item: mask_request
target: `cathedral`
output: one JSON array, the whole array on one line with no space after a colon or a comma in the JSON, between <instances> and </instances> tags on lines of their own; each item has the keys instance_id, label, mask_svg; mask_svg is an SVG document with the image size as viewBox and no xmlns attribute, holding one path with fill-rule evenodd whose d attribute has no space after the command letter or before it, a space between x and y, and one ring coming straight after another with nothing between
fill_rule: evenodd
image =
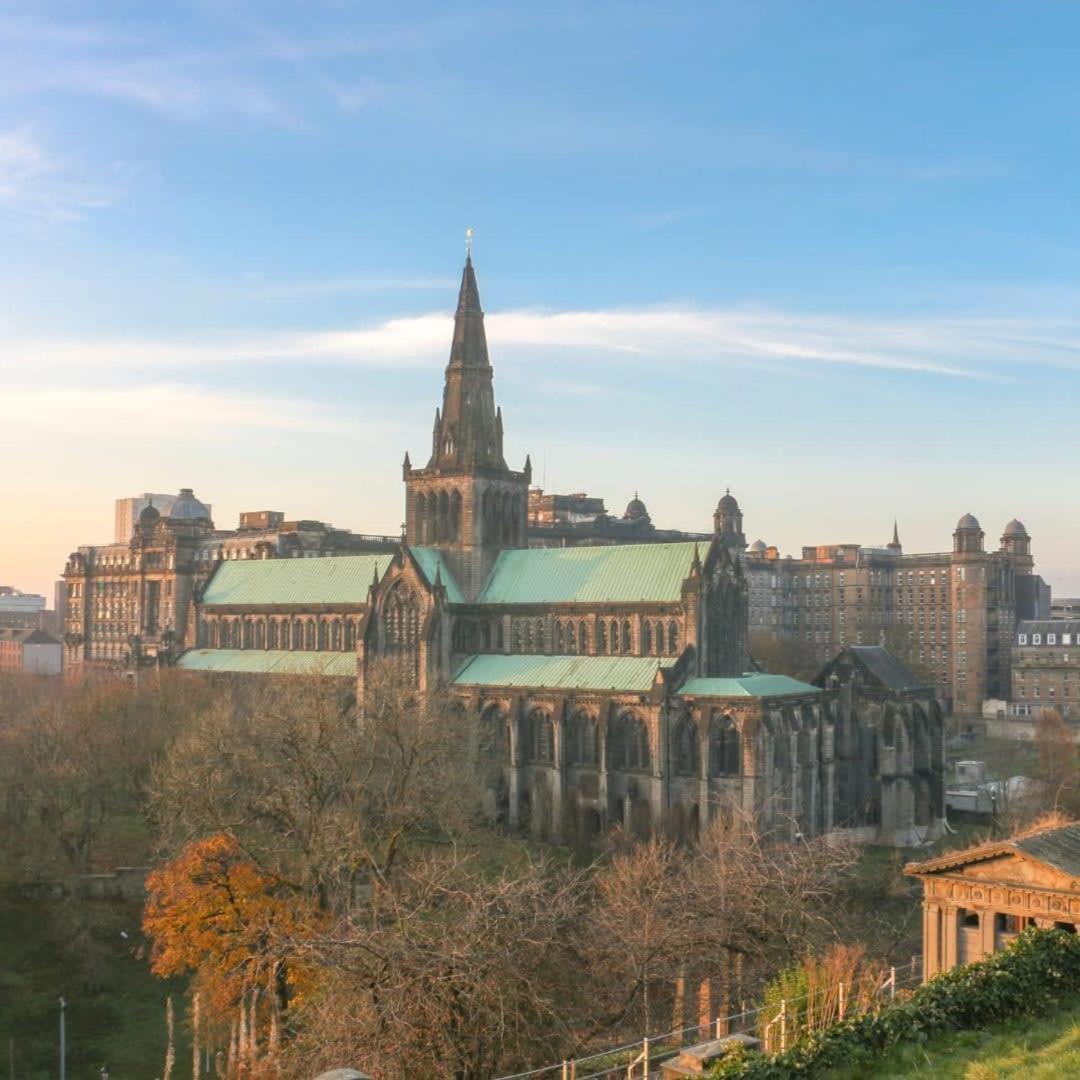
<instances>
[{"instance_id":1,"label":"cathedral","mask_svg":"<svg viewBox=\"0 0 1080 1080\"><path fill-rule=\"evenodd\" d=\"M746 818L805 837L843 829L866 840L907 844L936 836L943 821L943 724L933 693L871 656L875 648L823 672L817 686L754 670L748 652L748 590L739 555L745 546L738 504L728 493L719 502L712 535L674 539L641 533L648 542L603 540L566 546L530 544L530 459L515 468L505 460L503 416L496 404L479 291L470 255L464 266L441 405L435 411L430 453L421 467L404 456L405 534L392 549L308 558L284 556L267 543L256 557L217 560L180 596L155 587L152 601L176 614L172 635L182 643L169 660L188 670L256 675L305 672L355 681L361 701L369 671L381 658L394 657L421 691L444 687L477 724L490 818L545 839L585 842L616 825L637 837L661 832L689 839L710 822ZM138 564L140 550L171 528L151 511L138 524L127 558ZM650 529L644 505L630 504L626 529ZM69 565L68 583L82 587L87 567ZM180 532L209 527L193 516ZM146 606L137 581L132 604Z\"/></svg>"}]
</instances>

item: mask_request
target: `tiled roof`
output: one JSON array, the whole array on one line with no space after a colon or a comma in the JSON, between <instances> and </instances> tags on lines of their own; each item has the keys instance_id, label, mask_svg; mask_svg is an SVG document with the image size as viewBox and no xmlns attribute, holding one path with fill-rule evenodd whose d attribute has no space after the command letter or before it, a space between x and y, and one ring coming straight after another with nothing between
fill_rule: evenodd
<instances>
[{"instance_id":1,"label":"tiled roof","mask_svg":"<svg viewBox=\"0 0 1080 1080\"><path fill-rule=\"evenodd\" d=\"M266 605L365 604L375 571L381 577L393 556L385 554L224 561L208 582L202 601L206 605L251 606Z\"/></svg>"},{"instance_id":2,"label":"tiled roof","mask_svg":"<svg viewBox=\"0 0 1080 1080\"><path fill-rule=\"evenodd\" d=\"M443 554L438 549L423 547L410 547L410 551L416 560L429 584L434 585L437 575L445 587L448 602L454 604L460 604L465 602L465 598L461 591Z\"/></svg>"},{"instance_id":3,"label":"tiled roof","mask_svg":"<svg viewBox=\"0 0 1080 1080\"><path fill-rule=\"evenodd\" d=\"M749 673L741 676L725 678L713 677L696 678L688 680L678 692L681 695L723 697L771 697L821 692L819 688L783 675L763 673Z\"/></svg>"},{"instance_id":4,"label":"tiled roof","mask_svg":"<svg viewBox=\"0 0 1080 1080\"><path fill-rule=\"evenodd\" d=\"M1017 849L1028 854L1042 862L1071 875L1080 875L1080 823L1076 823L1055 829L1051 829L1014 840L1012 844Z\"/></svg>"},{"instance_id":5,"label":"tiled roof","mask_svg":"<svg viewBox=\"0 0 1080 1080\"><path fill-rule=\"evenodd\" d=\"M357 677L357 655L353 652L211 649L192 649L184 653L178 660L178 667L188 670L234 673L269 674L313 674L325 676Z\"/></svg>"},{"instance_id":6,"label":"tiled roof","mask_svg":"<svg viewBox=\"0 0 1080 1080\"><path fill-rule=\"evenodd\" d=\"M507 605L512 604L674 602L680 601L682 583L689 576L696 549L704 559L707 545L685 542L681 543L513 550L502 552L478 601L483 604Z\"/></svg>"},{"instance_id":7,"label":"tiled roof","mask_svg":"<svg viewBox=\"0 0 1080 1080\"><path fill-rule=\"evenodd\" d=\"M1014 854L1026 855L1071 876L1080 876L1080 821L1061 826L1039 829L1025 835L948 852L924 861L907 865L904 873L919 874L939 872L953 867Z\"/></svg>"},{"instance_id":8,"label":"tiled roof","mask_svg":"<svg viewBox=\"0 0 1080 1080\"><path fill-rule=\"evenodd\" d=\"M860 646L856 645L849 648L854 657L863 663L873 676L879 680L886 689L895 691L925 689L926 683L909 670L901 661L882 646Z\"/></svg>"},{"instance_id":9,"label":"tiled roof","mask_svg":"<svg viewBox=\"0 0 1080 1080\"><path fill-rule=\"evenodd\" d=\"M659 659L644 657L506 655L482 654L469 657L459 669L453 681L455 685L540 687L558 689L603 690L644 693L650 691L660 666Z\"/></svg>"}]
</instances>

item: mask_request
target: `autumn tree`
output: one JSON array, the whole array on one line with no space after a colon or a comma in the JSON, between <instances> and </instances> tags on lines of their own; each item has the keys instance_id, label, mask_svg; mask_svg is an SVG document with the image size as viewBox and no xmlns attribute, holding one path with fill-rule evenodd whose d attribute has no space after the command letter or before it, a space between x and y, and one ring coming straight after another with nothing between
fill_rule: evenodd
<instances>
[{"instance_id":1,"label":"autumn tree","mask_svg":"<svg viewBox=\"0 0 1080 1080\"><path fill-rule=\"evenodd\" d=\"M161 977L195 973L218 1007L235 1007L248 987L272 985L282 1010L288 1005L288 986L300 977L290 969L282 944L312 932L318 924L313 902L286 883L260 869L240 848L235 839L223 833L188 843L177 857L155 870L147 877L143 927L152 944L151 970Z\"/></svg>"},{"instance_id":2,"label":"autumn tree","mask_svg":"<svg viewBox=\"0 0 1080 1080\"><path fill-rule=\"evenodd\" d=\"M767 631L757 630L750 633L750 653L754 661L762 670L777 674L783 674L801 681L811 681L824 665L817 650L796 634L777 634Z\"/></svg>"}]
</instances>

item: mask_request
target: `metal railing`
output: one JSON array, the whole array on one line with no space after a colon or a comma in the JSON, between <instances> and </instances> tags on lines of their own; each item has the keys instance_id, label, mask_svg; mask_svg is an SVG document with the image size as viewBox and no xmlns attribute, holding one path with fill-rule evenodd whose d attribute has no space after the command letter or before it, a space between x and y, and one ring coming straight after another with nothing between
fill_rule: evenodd
<instances>
[{"instance_id":1,"label":"metal railing","mask_svg":"<svg viewBox=\"0 0 1080 1080\"><path fill-rule=\"evenodd\" d=\"M915 987L921 982L921 959L914 956L909 964L891 967L888 975L876 990L872 1001L864 1005L849 999L851 988L842 983L790 999L784 999L716 1018L708 1024L694 1024L579 1057L571 1058L531 1070L501 1076L496 1080L645 1080L682 1049L701 1042L737 1034L747 1034L762 1038L762 1050L769 1054L782 1053L794 1046L808 1030L819 1030L863 1011L871 1011L893 1001L898 989ZM819 994L836 996L835 1009L829 1022L801 1031L796 1007L809 1002ZM773 1011L777 1013L762 1026L758 1018Z\"/></svg>"}]
</instances>

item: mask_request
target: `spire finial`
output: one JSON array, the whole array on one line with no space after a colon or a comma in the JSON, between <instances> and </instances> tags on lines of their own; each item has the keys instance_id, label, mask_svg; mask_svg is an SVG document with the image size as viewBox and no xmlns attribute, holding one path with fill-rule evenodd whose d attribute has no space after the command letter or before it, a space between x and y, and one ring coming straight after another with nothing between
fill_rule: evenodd
<instances>
[{"instance_id":1,"label":"spire finial","mask_svg":"<svg viewBox=\"0 0 1080 1080\"><path fill-rule=\"evenodd\" d=\"M467 260L471 260L471 256L474 234L474 230L470 225L465 232L465 247Z\"/></svg>"}]
</instances>

